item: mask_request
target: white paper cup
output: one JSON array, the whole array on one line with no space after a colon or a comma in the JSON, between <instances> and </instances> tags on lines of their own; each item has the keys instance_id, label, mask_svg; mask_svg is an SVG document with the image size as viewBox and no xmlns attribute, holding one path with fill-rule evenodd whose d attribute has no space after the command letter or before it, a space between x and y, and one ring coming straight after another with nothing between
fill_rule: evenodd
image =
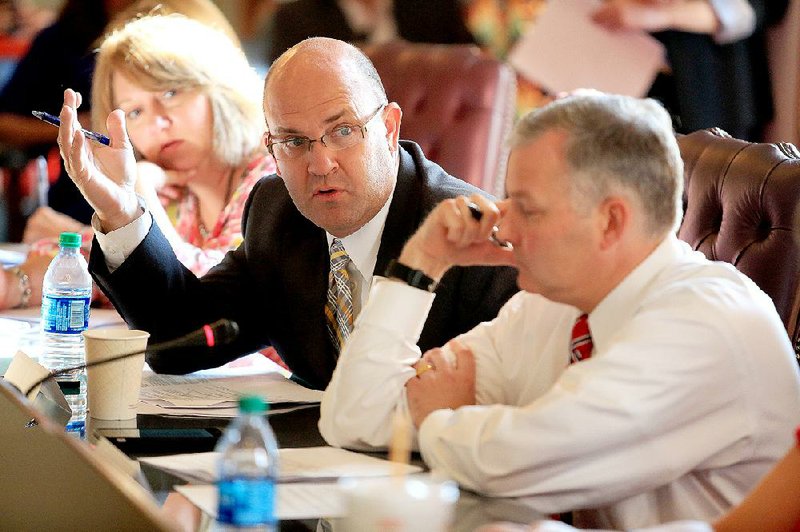
<instances>
[{"instance_id":1,"label":"white paper cup","mask_svg":"<svg viewBox=\"0 0 800 532\"><path fill-rule=\"evenodd\" d=\"M103 420L126 420L135 418L142 378L142 374L145 356L141 354L87 369L88 417ZM146 331L122 329L90 329L83 332L87 364L123 354L145 349L149 335Z\"/></svg>"},{"instance_id":2,"label":"white paper cup","mask_svg":"<svg viewBox=\"0 0 800 532\"><path fill-rule=\"evenodd\" d=\"M458 487L454 482L447 480L439 480L429 477L411 477L401 478L357 479L341 479L340 486L342 492L346 515L341 521L341 530L351 532L373 532L390 530L394 532L443 532L448 531L453 519L454 507L459 495Z\"/></svg>"}]
</instances>

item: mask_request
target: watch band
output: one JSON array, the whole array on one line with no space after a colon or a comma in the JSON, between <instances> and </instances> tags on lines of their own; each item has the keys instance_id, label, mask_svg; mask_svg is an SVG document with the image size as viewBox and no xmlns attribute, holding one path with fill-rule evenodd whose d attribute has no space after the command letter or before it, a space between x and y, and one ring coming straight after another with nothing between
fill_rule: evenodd
<instances>
[{"instance_id":1,"label":"watch band","mask_svg":"<svg viewBox=\"0 0 800 532\"><path fill-rule=\"evenodd\" d=\"M402 281L412 287L433 292L439 284L420 270L413 269L401 263L394 259L389 262L384 274L385 277Z\"/></svg>"}]
</instances>

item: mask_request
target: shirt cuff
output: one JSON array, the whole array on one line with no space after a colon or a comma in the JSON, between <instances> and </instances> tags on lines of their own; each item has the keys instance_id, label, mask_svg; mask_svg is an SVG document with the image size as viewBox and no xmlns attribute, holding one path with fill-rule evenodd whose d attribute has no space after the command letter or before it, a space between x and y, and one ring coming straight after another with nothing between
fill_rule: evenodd
<instances>
[{"instance_id":1,"label":"shirt cuff","mask_svg":"<svg viewBox=\"0 0 800 532\"><path fill-rule=\"evenodd\" d=\"M421 333L436 294L408 286L403 282L376 276L366 304L359 318L363 318L367 324L374 320L374 324L386 330L395 331L405 338L412 338L416 342Z\"/></svg>"},{"instance_id":2,"label":"shirt cuff","mask_svg":"<svg viewBox=\"0 0 800 532\"><path fill-rule=\"evenodd\" d=\"M755 28L756 22L755 12L750 3L745 0L707 0L715 13L719 23L719 28L713 36L716 43L722 45L729 44L748 37L752 34Z\"/></svg>"},{"instance_id":3,"label":"shirt cuff","mask_svg":"<svg viewBox=\"0 0 800 532\"><path fill-rule=\"evenodd\" d=\"M95 236L100 247L103 252L108 270L111 274L127 259L145 238L150 230L152 223L152 214L145 208L144 213L127 225L107 233L102 233L100 222L96 214L92 215L92 226L95 231Z\"/></svg>"},{"instance_id":4,"label":"shirt cuff","mask_svg":"<svg viewBox=\"0 0 800 532\"><path fill-rule=\"evenodd\" d=\"M436 456L433 452L438 435L446 428L455 412L453 409L440 409L432 412L424 419L418 430L417 437L418 449L425 463L432 469L439 466L436 460Z\"/></svg>"}]
</instances>

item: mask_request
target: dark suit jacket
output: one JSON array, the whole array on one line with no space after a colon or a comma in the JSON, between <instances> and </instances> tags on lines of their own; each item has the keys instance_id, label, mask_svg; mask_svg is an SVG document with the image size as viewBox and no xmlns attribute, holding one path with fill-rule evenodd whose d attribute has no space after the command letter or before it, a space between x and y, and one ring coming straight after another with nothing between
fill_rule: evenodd
<instances>
[{"instance_id":1,"label":"dark suit jacket","mask_svg":"<svg viewBox=\"0 0 800 532\"><path fill-rule=\"evenodd\" d=\"M147 358L155 372L184 373L216 366L271 344L298 377L313 387L326 387L338 359L327 334L324 308L326 299L329 262L325 231L301 215L291 200L282 180L275 175L262 179L252 191L243 216L244 243L200 280L180 264L155 223L143 242L119 268L109 275L99 244L92 246L90 269L96 281L130 326L151 332L151 343L174 338L223 317L236 321L242 331L236 344L214 350L182 349ZM424 350L442 345L454 336L495 317L502 304L516 291L516 271L510 268L472 267L451 269L443 278L418 345ZM445 172L442 168L426 159L416 144L401 140L400 161L397 183L381 240L375 271L379 276L430 211L442 199L475 192L485 193Z\"/></svg>"},{"instance_id":2,"label":"dark suit jacket","mask_svg":"<svg viewBox=\"0 0 800 532\"><path fill-rule=\"evenodd\" d=\"M357 44L365 40L365 35L356 33L348 24L344 14L335 0L297 0L280 5L273 17L272 39L269 59L270 63L290 47L309 37L329 37ZM452 44L475 43L474 39L466 26L459 0L395 0L393 10L399 36L403 39L413 42Z\"/></svg>"}]
</instances>

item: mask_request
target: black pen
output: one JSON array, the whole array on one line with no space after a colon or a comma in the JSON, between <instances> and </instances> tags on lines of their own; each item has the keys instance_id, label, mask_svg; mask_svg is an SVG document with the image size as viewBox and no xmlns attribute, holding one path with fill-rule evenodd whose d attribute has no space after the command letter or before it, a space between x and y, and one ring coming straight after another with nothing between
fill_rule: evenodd
<instances>
[{"instance_id":1,"label":"black pen","mask_svg":"<svg viewBox=\"0 0 800 532\"><path fill-rule=\"evenodd\" d=\"M510 242L501 240L497 237L497 233L499 230L497 226L494 226L491 234L489 238L490 241L497 246L506 249L514 249ZM483 214L479 207L476 203L472 202L468 202L467 206L472 216L476 221L480 221Z\"/></svg>"},{"instance_id":2,"label":"black pen","mask_svg":"<svg viewBox=\"0 0 800 532\"><path fill-rule=\"evenodd\" d=\"M32 111L33 116L49 124L59 127L61 122L58 117L42 111ZM110 146L110 139L102 134L84 129L81 130L87 138L88 138L106 146Z\"/></svg>"}]
</instances>

